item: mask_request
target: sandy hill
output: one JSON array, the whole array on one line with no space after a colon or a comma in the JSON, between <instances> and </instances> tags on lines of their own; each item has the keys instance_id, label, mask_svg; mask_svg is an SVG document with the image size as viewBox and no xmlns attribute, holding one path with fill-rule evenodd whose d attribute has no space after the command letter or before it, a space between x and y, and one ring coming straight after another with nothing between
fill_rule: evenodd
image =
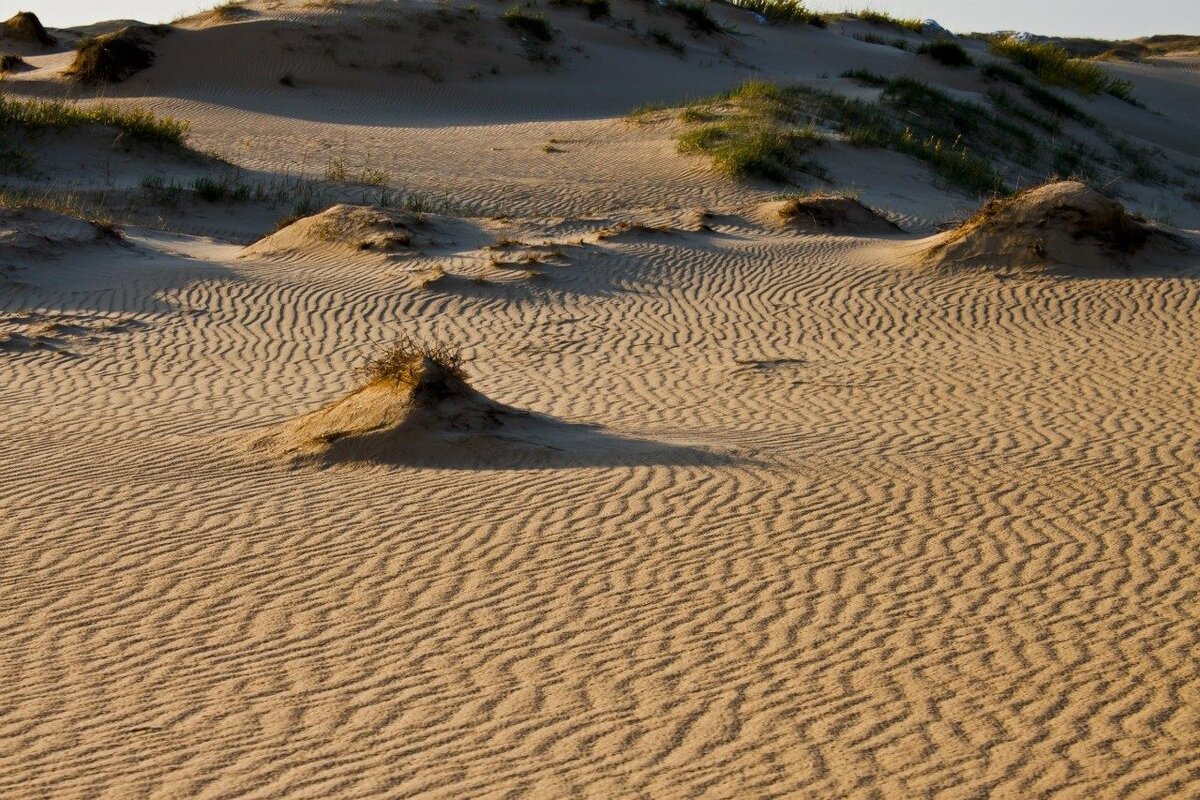
<instances>
[{"instance_id":1,"label":"sandy hill","mask_svg":"<svg viewBox=\"0 0 1200 800\"><path fill-rule=\"evenodd\" d=\"M1183 53L1141 62L1085 61L937 32L919 22L851 14L788 22L731 6L608 0L480 4L368 0L254 0L195 15L154 32L127 21L49 33L59 44L12 44L29 67L5 75L0 166L0 798L494 798L1159 798L1200 796L1199 556L1200 284L1200 69Z\"/></svg>"}]
</instances>

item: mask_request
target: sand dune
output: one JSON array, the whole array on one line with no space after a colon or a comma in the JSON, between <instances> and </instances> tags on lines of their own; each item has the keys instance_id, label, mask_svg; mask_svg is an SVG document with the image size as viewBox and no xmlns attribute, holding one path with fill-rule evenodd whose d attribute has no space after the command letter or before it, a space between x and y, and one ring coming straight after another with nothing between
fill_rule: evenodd
<instances>
[{"instance_id":1,"label":"sand dune","mask_svg":"<svg viewBox=\"0 0 1200 800\"><path fill-rule=\"evenodd\" d=\"M988 103L984 44L962 39L977 66L952 70L912 51L923 36L847 18L816 26L758 25L747 10L713 5L712 16L740 33L705 33L658 4L614 0L607 19L576 6L539 5L556 34L546 53L530 52L499 6L253 1L236 13L188 17L157 41L153 66L94 91L65 76L77 31L26 57L33 69L4 78L9 99L73 97L187 119L191 153L123 139L103 124L51 131L29 149L38 170L10 173L0 223L0 628L0 797L828 797L1166 798L1199 792L1197 576L1200 294L1197 261L1200 77L1186 62L1113 64L1146 107L1058 90L1099 122L1061 119L1058 135L1106 149L1105 182L1053 183L990 205L905 152L858 146L825 122L819 172L784 183L726 177L704 153L680 153L676 140L692 124L672 107L757 76L876 103L881 92L839 75L854 68L919 77L959 100ZM407 337L462 346L462 375L420 360L399 380L362 372L380 346ZM1117 139L1152 152L1139 171L1114 166ZM400 57L439 67L438 75L388 67ZM909 50L856 38L870 33L912 41ZM1015 161L1004 167L1018 190L1033 171ZM685 45L683 56L649 36L658 27ZM641 103L664 104L652 123L630 114Z\"/></svg>"}]
</instances>

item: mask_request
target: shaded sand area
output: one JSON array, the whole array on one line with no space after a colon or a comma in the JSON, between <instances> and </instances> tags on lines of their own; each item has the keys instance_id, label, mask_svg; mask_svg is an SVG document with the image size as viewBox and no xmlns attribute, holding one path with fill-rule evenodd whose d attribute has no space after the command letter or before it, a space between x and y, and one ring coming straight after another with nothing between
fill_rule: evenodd
<instances>
[{"instance_id":1,"label":"shaded sand area","mask_svg":"<svg viewBox=\"0 0 1200 800\"><path fill-rule=\"evenodd\" d=\"M1200 60L1183 56L1105 67L1132 84L1143 109L1107 95L1072 99L1099 123L1062 125L1098 152L1093 183L1059 181L988 204L909 154L832 139L812 152L826 177L733 179L675 143L688 120L625 116L643 103L679 104L756 78L804 82L873 101L876 89L839 74L855 68L916 75L966 100L992 89L977 67L952 69L913 52L920 37L845 18L827 26L758 26L745 10L713 6L712 16L748 35L704 34L657 6L616 0L606 20L575 6L543 8L557 32L541 54L490 5L478 11L389 3L251 3L227 15L201 15L153 37L154 65L97 89L64 75L78 31L22 46L28 68L5 78L7 98L80 98L80 107L142 107L191 122L186 150L99 128L44 131L22 143L36 166L7 177L11 207L0 210L0 686L0 797L1188 797L1200 792L1200 669L1198 661L1200 210L1192 199L1200 162ZM461 345L462 372L423 359L364 375L367 359L403 336ZM1136 175L1110 139L1150 151ZM1013 165L1011 188L1036 184L1034 166ZM686 46L683 58L648 33L660 27ZM854 37L910 37L912 51ZM962 41L979 66L990 58L982 42ZM76 192L48 208L50 188Z\"/></svg>"}]
</instances>

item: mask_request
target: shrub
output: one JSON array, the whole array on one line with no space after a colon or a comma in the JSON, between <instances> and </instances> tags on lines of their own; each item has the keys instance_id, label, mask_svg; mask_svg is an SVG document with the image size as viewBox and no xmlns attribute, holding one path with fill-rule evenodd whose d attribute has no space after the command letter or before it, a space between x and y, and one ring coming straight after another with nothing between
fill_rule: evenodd
<instances>
[{"instance_id":1,"label":"shrub","mask_svg":"<svg viewBox=\"0 0 1200 800\"><path fill-rule=\"evenodd\" d=\"M193 180L192 188L199 198L208 202L233 201L244 201L250 199L252 188L230 176L226 175L218 178L207 176L200 176Z\"/></svg>"},{"instance_id":2,"label":"shrub","mask_svg":"<svg viewBox=\"0 0 1200 800\"><path fill-rule=\"evenodd\" d=\"M775 23L807 24L824 28L827 24L825 17L821 14L810 10L797 0L732 0L734 5L754 12Z\"/></svg>"},{"instance_id":3,"label":"shrub","mask_svg":"<svg viewBox=\"0 0 1200 800\"><path fill-rule=\"evenodd\" d=\"M553 38L553 31L545 15L530 12L518 6L512 6L502 16L503 21L511 28L541 42L550 42Z\"/></svg>"},{"instance_id":4,"label":"shrub","mask_svg":"<svg viewBox=\"0 0 1200 800\"><path fill-rule=\"evenodd\" d=\"M1085 60L1072 58L1066 49L1049 43L1025 43L1009 37L990 41L989 48L992 52L1013 62L1033 73L1045 83L1070 88L1084 95L1108 93L1128 102L1136 104L1129 81L1118 80L1107 74L1100 66Z\"/></svg>"},{"instance_id":5,"label":"shrub","mask_svg":"<svg viewBox=\"0 0 1200 800\"><path fill-rule=\"evenodd\" d=\"M934 42L922 44L917 50L918 54L926 55L938 62L951 67L959 67L972 65L973 61L967 53L958 43L947 40L940 40Z\"/></svg>"},{"instance_id":6,"label":"shrub","mask_svg":"<svg viewBox=\"0 0 1200 800\"><path fill-rule=\"evenodd\" d=\"M142 26L131 26L109 34L84 39L78 44L75 59L65 73L84 83L95 84L119 82L152 65L155 55L150 43L151 37L159 33L161 29Z\"/></svg>"}]
</instances>

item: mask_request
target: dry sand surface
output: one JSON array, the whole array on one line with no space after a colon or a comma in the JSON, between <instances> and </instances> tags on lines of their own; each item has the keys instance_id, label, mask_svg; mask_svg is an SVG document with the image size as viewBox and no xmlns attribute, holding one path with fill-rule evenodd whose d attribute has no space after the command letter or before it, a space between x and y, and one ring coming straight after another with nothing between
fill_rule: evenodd
<instances>
[{"instance_id":1,"label":"dry sand surface","mask_svg":"<svg viewBox=\"0 0 1200 800\"><path fill-rule=\"evenodd\" d=\"M728 179L674 145L682 122L632 123L633 107L713 94L752 76L865 94L842 70L915 74L969 100L988 88L978 74L857 38L869 25L761 26L738 8L713 9L747 36L703 36L652 4L613 0L613 17L593 22L581 8L543 7L558 32L546 51L520 39L489 1L479 10L407 3L255 2L234 13L194 16L154 40L155 64L118 84L86 87L64 75L80 32L53 31L57 44L14 43L30 68L5 77L8 96L95 99L189 120L191 154L132 144L106 130L49 132L27 143L38 168L7 184L129 204L117 229L62 208L0 211L0 797L550 797L1160 798L1200 796L1200 250L1200 56L1181 54L1105 68L1131 81L1145 109L1108 97L1072 100L1168 167L1170 180L1056 184L991 207L956 231L938 227L980 207L908 156L833 143L818 154L829 177L806 188L854 187L862 205L831 202L816 216L780 215L779 184ZM407 335L462 344L467 382L444 391L364 382L357 370L380 345ZM193 178L231 168L262 192L208 203L186 188ZM278 196L307 176L337 196L276 231L292 207ZM687 45L683 59L645 36L656 24Z\"/></svg>"}]
</instances>

